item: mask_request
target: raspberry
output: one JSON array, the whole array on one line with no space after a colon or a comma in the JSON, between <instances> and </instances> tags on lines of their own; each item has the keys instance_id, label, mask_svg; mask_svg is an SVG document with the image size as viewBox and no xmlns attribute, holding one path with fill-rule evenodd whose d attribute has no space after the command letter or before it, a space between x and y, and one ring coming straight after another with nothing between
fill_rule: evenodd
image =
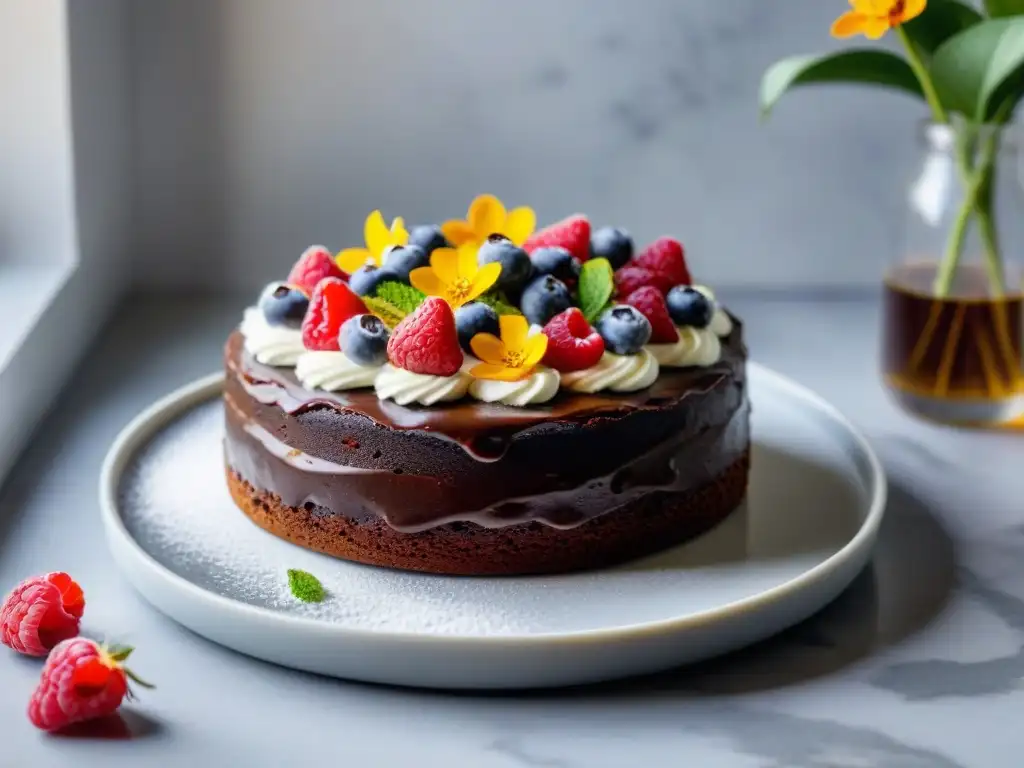
<instances>
[{"instance_id":1,"label":"raspberry","mask_svg":"<svg viewBox=\"0 0 1024 768\"><path fill-rule=\"evenodd\" d=\"M575 371L591 367L599 361L605 349L604 341L598 333L589 325L580 309L573 307L553 317L543 328L543 332L548 338L548 347L541 363L561 372Z\"/></svg>"},{"instance_id":2,"label":"raspberry","mask_svg":"<svg viewBox=\"0 0 1024 768\"><path fill-rule=\"evenodd\" d=\"M39 685L31 696L28 708L28 716L33 725L45 731L56 731L75 723L111 715L117 710L126 695L131 696L128 686L128 678L145 687L153 687L137 678L120 664L131 654L132 648L105 648L87 638L72 638L57 645L50 654L43 668Z\"/></svg>"},{"instance_id":3,"label":"raspberry","mask_svg":"<svg viewBox=\"0 0 1024 768\"><path fill-rule=\"evenodd\" d=\"M582 263L588 260L590 256L590 242L591 228L590 223L586 216L581 214L575 214L536 232L527 239L523 246L524 250L531 254L536 250L543 247L561 247L567 250Z\"/></svg>"},{"instance_id":4,"label":"raspberry","mask_svg":"<svg viewBox=\"0 0 1024 768\"><path fill-rule=\"evenodd\" d=\"M405 317L393 331L388 341L387 350L388 357L392 364L414 373L451 377L459 370L463 362L463 354L459 344L455 321L451 307L440 297L427 297L413 313Z\"/></svg>"},{"instance_id":5,"label":"raspberry","mask_svg":"<svg viewBox=\"0 0 1024 768\"><path fill-rule=\"evenodd\" d=\"M319 282L314 289L309 306L302 324L302 338L305 348L310 350L339 351L338 334L343 323L351 317L368 311L362 301L342 279L330 276Z\"/></svg>"},{"instance_id":6,"label":"raspberry","mask_svg":"<svg viewBox=\"0 0 1024 768\"><path fill-rule=\"evenodd\" d=\"M615 272L614 277L618 295L627 296L641 288L650 286L655 288L664 295L675 285L670 278L662 274L630 262L624 267Z\"/></svg>"},{"instance_id":7,"label":"raspberry","mask_svg":"<svg viewBox=\"0 0 1024 768\"><path fill-rule=\"evenodd\" d=\"M675 326L669 313L665 297L658 289L652 286L645 286L633 292L625 299L625 303L631 305L642 313L651 324L652 332L648 343L661 344L668 344L676 342L679 337Z\"/></svg>"},{"instance_id":8,"label":"raspberry","mask_svg":"<svg viewBox=\"0 0 1024 768\"><path fill-rule=\"evenodd\" d=\"M662 275L670 281L670 288L676 285L691 285L691 278L685 260L684 250L679 241L668 237L661 237L644 248L633 260L631 264L642 267Z\"/></svg>"},{"instance_id":9,"label":"raspberry","mask_svg":"<svg viewBox=\"0 0 1024 768\"><path fill-rule=\"evenodd\" d=\"M85 602L82 591L67 573L56 572L27 579L14 588L0 607L0 642L25 655L44 657L59 642L77 636Z\"/></svg>"},{"instance_id":10,"label":"raspberry","mask_svg":"<svg viewBox=\"0 0 1024 768\"><path fill-rule=\"evenodd\" d=\"M292 268L286 282L291 285L302 289L307 295L311 295L318 283L328 277L344 279L345 274L337 265L332 254L323 246L315 245L306 249Z\"/></svg>"}]
</instances>

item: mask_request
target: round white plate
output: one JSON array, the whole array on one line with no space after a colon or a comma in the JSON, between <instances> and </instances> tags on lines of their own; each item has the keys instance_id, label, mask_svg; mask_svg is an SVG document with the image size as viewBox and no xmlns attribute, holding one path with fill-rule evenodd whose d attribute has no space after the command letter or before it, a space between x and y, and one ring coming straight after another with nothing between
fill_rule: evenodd
<instances>
[{"instance_id":1,"label":"round white plate","mask_svg":"<svg viewBox=\"0 0 1024 768\"><path fill-rule=\"evenodd\" d=\"M760 366L749 366L754 438L751 480L747 503L717 528L684 546L609 570L553 577L497 578L443 577L392 571L335 560L286 543L257 528L233 504L226 488L222 460L222 375L208 376L158 401L126 427L109 452L102 471L99 493L112 555L131 583L157 608L200 635L246 654L297 669L364 681L444 688L524 688L579 684L656 671L730 651L769 636L811 615L839 595L867 563L883 513L886 489L881 466L862 436L831 406L807 390ZM301 604L288 591L286 569L301 568L319 577L329 593L323 604Z\"/></svg>"}]
</instances>

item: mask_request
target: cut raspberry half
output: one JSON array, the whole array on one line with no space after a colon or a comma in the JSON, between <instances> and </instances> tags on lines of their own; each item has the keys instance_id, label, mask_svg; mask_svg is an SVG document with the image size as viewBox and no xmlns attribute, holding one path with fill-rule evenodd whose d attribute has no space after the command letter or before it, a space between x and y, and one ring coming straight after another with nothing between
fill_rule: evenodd
<instances>
[{"instance_id":1,"label":"cut raspberry half","mask_svg":"<svg viewBox=\"0 0 1024 768\"><path fill-rule=\"evenodd\" d=\"M631 262L614 273L614 278L618 296L627 296L644 287L654 287L664 295L676 285L669 277Z\"/></svg>"},{"instance_id":2,"label":"cut raspberry half","mask_svg":"<svg viewBox=\"0 0 1024 768\"><path fill-rule=\"evenodd\" d=\"M523 246L526 251L531 254L538 249L546 247L560 247L568 250L581 264L590 258L590 246L591 226L587 216L580 214L575 214L536 232L527 239Z\"/></svg>"},{"instance_id":3,"label":"cut raspberry half","mask_svg":"<svg viewBox=\"0 0 1024 768\"><path fill-rule=\"evenodd\" d=\"M315 245L306 249L290 271L286 282L303 290L307 296L311 295L319 282L324 279L330 277L345 279L345 274L337 265L332 254L323 246Z\"/></svg>"},{"instance_id":4,"label":"cut raspberry half","mask_svg":"<svg viewBox=\"0 0 1024 768\"><path fill-rule=\"evenodd\" d=\"M355 315L367 313L367 309L360 298L340 278L330 277L322 280L315 286L302 326L302 340L306 349L318 351L340 351L338 338L340 329L344 322Z\"/></svg>"},{"instance_id":5,"label":"cut raspberry half","mask_svg":"<svg viewBox=\"0 0 1024 768\"><path fill-rule=\"evenodd\" d=\"M651 324L652 332L648 343L661 344L670 344L675 342L680 338L670 315L664 295L656 288L652 286L647 286L638 289L627 296L625 302L640 311Z\"/></svg>"},{"instance_id":6,"label":"cut raspberry half","mask_svg":"<svg viewBox=\"0 0 1024 768\"><path fill-rule=\"evenodd\" d=\"M388 358L393 365L414 373L448 377L457 373L463 362L463 354L459 343L454 315L449 304L439 297L426 297L414 313L402 319L390 336L387 347Z\"/></svg>"},{"instance_id":7,"label":"cut raspberry half","mask_svg":"<svg viewBox=\"0 0 1024 768\"><path fill-rule=\"evenodd\" d=\"M685 261L684 248L678 240L667 237L661 237L645 247L630 263L636 266L642 267L663 277L668 281L670 288L676 285L691 285L691 277Z\"/></svg>"}]
</instances>

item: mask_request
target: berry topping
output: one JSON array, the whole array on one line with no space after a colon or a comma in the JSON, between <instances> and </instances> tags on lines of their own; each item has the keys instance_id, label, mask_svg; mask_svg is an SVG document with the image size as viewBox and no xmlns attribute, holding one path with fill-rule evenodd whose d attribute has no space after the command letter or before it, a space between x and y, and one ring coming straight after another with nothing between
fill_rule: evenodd
<instances>
[{"instance_id":1,"label":"berry topping","mask_svg":"<svg viewBox=\"0 0 1024 768\"><path fill-rule=\"evenodd\" d=\"M302 338L304 346L310 350L339 351L338 339L341 326L347 320L355 315L367 313L367 309L362 301L345 282L338 278L327 278L317 285L310 300L310 305L302 324Z\"/></svg>"},{"instance_id":2,"label":"berry topping","mask_svg":"<svg viewBox=\"0 0 1024 768\"><path fill-rule=\"evenodd\" d=\"M531 324L544 326L551 318L569 308L572 304L571 294L565 284L551 275L544 275L534 279L524 290L521 300L521 310Z\"/></svg>"},{"instance_id":3,"label":"berry topping","mask_svg":"<svg viewBox=\"0 0 1024 768\"><path fill-rule=\"evenodd\" d=\"M614 278L617 291L620 296L627 296L641 288L650 286L655 288L663 294L667 293L674 284L670 278L664 275L631 263L615 272Z\"/></svg>"},{"instance_id":4,"label":"berry topping","mask_svg":"<svg viewBox=\"0 0 1024 768\"><path fill-rule=\"evenodd\" d=\"M577 308L573 307L553 317L544 328L543 333L550 339L542 363L561 372L568 372L582 370L596 365L604 352L605 346L603 339L587 322L582 312Z\"/></svg>"},{"instance_id":5,"label":"berry topping","mask_svg":"<svg viewBox=\"0 0 1024 768\"><path fill-rule=\"evenodd\" d=\"M603 339L608 351L621 355L629 355L638 353L651 337L651 324L636 308L626 305L617 305L606 310L597 321L596 328Z\"/></svg>"},{"instance_id":6,"label":"berry topping","mask_svg":"<svg viewBox=\"0 0 1024 768\"><path fill-rule=\"evenodd\" d=\"M591 258L606 258L614 269L618 269L626 264L633 256L634 245L631 236L624 229L613 227L604 227L594 231L591 237L590 246L590 252Z\"/></svg>"},{"instance_id":7,"label":"berry topping","mask_svg":"<svg viewBox=\"0 0 1024 768\"><path fill-rule=\"evenodd\" d=\"M373 296L381 283L389 281L400 281L398 274L387 267L378 267L370 263L353 272L349 279L349 285L354 293L360 296Z\"/></svg>"},{"instance_id":8,"label":"berry topping","mask_svg":"<svg viewBox=\"0 0 1024 768\"><path fill-rule=\"evenodd\" d=\"M108 716L116 712L125 696L131 696L128 686L128 679L146 688L152 688L121 665L131 653L131 648L104 648L91 639L73 638L62 642L52 650L43 668L40 681L29 702L28 716L33 725L45 731L57 731L75 723Z\"/></svg>"},{"instance_id":9,"label":"berry topping","mask_svg":"<svg viewBox=\"0 0 1024 768\"><path fill-rule=\"evenodd\" d=\"M29 578L15 587L0 607L0 642L20 653L31 656L46 656L50 649L62 641L77 636L85 603L84 596L79 586L66 573L55 572L42 576Z\"/></svg>"},{"instance_id":10,"label":"berry topping","mask_svg":"<svg viewBox=\"0 0 1024 768\"><path fill-rule=\"evenodd\" d=\"M391 271L399 281L408 283L410 270L427 266L429 262L428 251L417 245L408 245L406 246L395 246L388 251L384 258L384 271Z\"/></svg>"},{"instance_id":11,"label":"berry topping","mask_svg":"<svg viewBox=\"0 0 1024 768\"><path fill-rule=\"evenodd\" d=\"M679 241L668 237L661 237L644 248L634 259L633 264L647 269L669 279L671 285L689 285L692 281L685 260L684 250Z\"/></svg>"},{"instance_id":12,"label":"berry topping","mask_svg":"<svg viewBox=\"0 0 1024 768\"><path fill-rule=\"evenodd\" d=\"M496 336L500 334L498 314L492 307L480 302L474 302L462 306L455 311L455 320L459 342L465 352L472 354L471 341L474 336L479 333L488 333Z\"/></svg>"},{"instance_id":13,"label":"berry topping","mask_svg":"<svg viewBox=\"0 0 1024 768\"><path fill-rule=\"evenodd\" d=\"M426 298L415 312L405 317L395 329L387 344L387 355L393 365L414 373L449 377L458 372L463 362L463 355L460 347L452 309L445 300L432 296Z\"/></svg>"},{"instance_id":14,"label":"berry topping","mask_svg":"<svg viewBox=\"0 0 1024 768\"><path fill-rule=\"evenodd\" d=\"M589 220L583 214L576 214L536 232L527 239L523 246L526 251L531 254L536 250L543 247L557 246L565 248L582 263L590 257L590 238L591 230Z\"/></svg>"},{"instance_id":15,"label":"berry topping","mask_svg":"<svg viewBox=\"0 0 1024 768\"><path fill-rule=\"evenodd\" d=\"M535 273L539 275L551 275L560 280L568 286L575 285L580 273L580 263L566 248L556 246L538 248L530 255Z\"/></svg>"},{"instance_id":16,"label":"berry topping","mask_svg":"<svg viewBox=\"0 0 1024 768\"><path fill-rule=\"evenodd\" d=\"M419 247L429 256L435 249L445 247L451 247L438 225L422 225L414 228L410 233L408 243Z\"/></svg>"},{"instance_id":17,"label":"berry topping","mask_svg":"<svg viewBox=\"0 0 1024 768\"><path fill-rule=\"evenodd\" d=\"M494 285L495 289L511 294L519 294L531 276L533 267L530 257L523 249L515 245L506 236L495 234L488 237L487 241L482 244L477 254L478 264L482 266L486 264L495 263L501 265L501 271Z\"/></svg>"},{"instance_id":18,"label":"berry topping","mask_svg":"<svg viewBox=\"0 0 1024 768\"><path fill-rule=\"evenodd\" d=\"M681 326L688 326L700 329L707 327L711 321L714 309L712 303L705 294L694 288L684 285L679 285L670 290L667 297L667 305L669 314L676 325Z\"/></svg>"},{"instance_id":19,"label":"berry topping","mask_svg":"<svg viewBox=\"0 0 1024 768\"><path fill-rule=\"evenodd\" d=\"M323 279L329 277L343 278L344 273L337 264L332 254L324 246L316 245L310 247L304 251L290 271L286 283L300 288L308 295L312 293L316 285Z\"/></svg>"},{"instance_id":20,"label":"berry topping","mask_svg":"<svg viewBox=\"0 0 1024 768\"><path fill-rule=\"evenodd\" d=\"M339 334L339 345L341 350L350 360L358 365L369 367L383 365L387 360L388 330L380 318L370 314L362 314L351 317L342 324Z\"/></svg>"},{"instance_id":21,"label":"berry topping","mask_svg":"<svg viewBox=\"0 0 1024 768\"><path fill-rule=\"evenodd\" d=\"M300 329L309 305L309 296L301 289L293 285L277 282L268 285L261 294L258 304L260 310L269 325Z\"/></svg>"},{"instance_id":22,"label":"berry topping","mask_svg":"<svg viewBox=\"0 0 1024 768\"><path fill-rule=\"evenodd\" d=\"M665 298L659 290L651 286L647 286L634 291L624 301L639 310L647 319L651 325L650 343L661 344L670 344L676 342L679 337L675 325L667 307Z\"/></svg>"}]
</instances>

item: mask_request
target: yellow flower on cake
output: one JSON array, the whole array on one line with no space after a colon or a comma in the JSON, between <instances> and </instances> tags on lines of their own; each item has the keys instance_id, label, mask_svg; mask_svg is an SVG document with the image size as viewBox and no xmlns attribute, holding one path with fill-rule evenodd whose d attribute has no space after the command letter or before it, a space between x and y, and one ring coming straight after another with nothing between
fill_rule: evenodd
<instances>
[{"instance_id":1,"label":"yellow flower on cake","mask_svg":"<svg viewBox=\"0 0 1024 768\"><path fill-rule=\"evenodd\" d=\"M533 232L536 224L535 212L530 207L519 207L507 212L503 202L493 195L484 194L476 197L470 205L465 220L450 220L441 225L442 231L448 242L457 247L466 244L473 244L478 247L486 241L490 234L499 234L509 238L516 246L521 246Z\"/></svg>"},{"instance_id":2,"label":"yellow flower on cake","mask_svg":"<svg viewBox=\"0 0 1024 768\"><path fill-rule=\"evenodd\" d=\"M409 234L404 225L403 217L394 218L389 229L379 209L375 210L365 220L364 231L365 248L350 248L342 250L336 257L336 262L341 269L350 274L367 264L382 267L385 253L393 246L405 246L408 242Z\"/></svg>"},{"instance_id":3,"label":"yellow flower on cake","mask_svg":"<svg viewBox=\"0 0 1024 768\"><path fill-rule=\"evenodd\" d=\"M542 333L529 334L530 326L525 317L518 315L504 315L499 318L500 338L488 333L478 333L471 339L471 347L475 355L483 361L469 370L473 378L503 381L518 381L530 375L542 360L547 349L548 337Z\"/></svg>"},{"instance_id":4,"label":"yellow flower on cake","mask_svg":"<svg viewBox=\"0 0 1024 768\"><path fill-rule=\"evenodd\" d=\"M465 244L458 248L437 248L430 255L430 266L413 269L409 276L412 286L428 295L442 297L454 310L475 299L487 291L493 286L501 272L501 264L491 263L479 266L477 260L477 246L473 244Z\"/></svg>"},{"instance_id":5,"label":"yellow flower on cake","mask_svg":"<svg viewBox=\"0 0 1024 768\"><path fill-rule=\"evenodd\" d=\"M851 10L845 13L833 23L830 34L838 38L845 38L861 34L870 39L879 39L890 29L894 28L920 15L925 9L928 0L850 0Z\"/></svg>"}]
</instances>

